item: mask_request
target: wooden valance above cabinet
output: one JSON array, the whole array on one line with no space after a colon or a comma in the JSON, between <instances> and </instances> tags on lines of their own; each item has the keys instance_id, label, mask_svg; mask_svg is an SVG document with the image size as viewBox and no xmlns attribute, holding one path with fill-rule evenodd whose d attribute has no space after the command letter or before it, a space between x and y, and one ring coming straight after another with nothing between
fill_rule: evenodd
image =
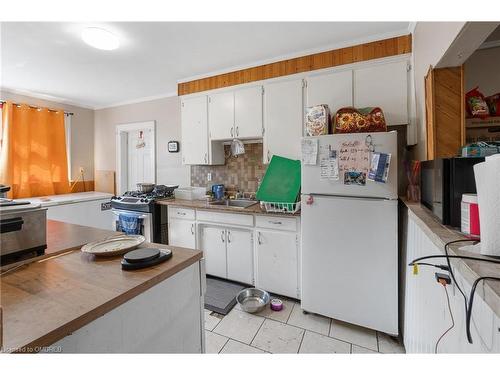
<instances>
[{"instance_id":1,"label":"wooden valance above cabinet","mask_svg":"<svg viewBox=\"0 0 500 375\"><path fill-rule=\"evenodd\" d=\"M463 65L459 67L439 68L433 69L431 66L425 78L425 95L426 117L427 143L427 159L432 160L438 158L457 156L461 147L465 144L464 75Z\"/></svg>"},{"instance_id":2,"label":"wooden valance above cabinet","mask_svg":"<svg viewBox=\"0 0 500 375\"><path fill-rule=\"evenodd\" d=\"M366 43L298 57L217 75L178 83L178 94L179 96L259 81L300 73L339 66L349 64L411 53L412 51L412 43L411 34L390 38Z\"/></svg>"}]
</instances>

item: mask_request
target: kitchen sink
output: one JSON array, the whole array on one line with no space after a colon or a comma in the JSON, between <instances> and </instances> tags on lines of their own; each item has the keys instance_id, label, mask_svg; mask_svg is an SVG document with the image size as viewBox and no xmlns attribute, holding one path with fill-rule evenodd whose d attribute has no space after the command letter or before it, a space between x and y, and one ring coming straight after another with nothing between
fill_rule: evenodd
<instances>
[{"instance_id":1,"label":"kitchen sink","mask_svg":"<svg viewBox=\"0 0 500 375\"><path fill-rule=\"evenodd\" d=\"M225 206L239 208L247 208L259 202L255 200L243 199L228 199L230 200L226 200L211 202L210 205L221 206Z\"/></svg>"}]
</instances>

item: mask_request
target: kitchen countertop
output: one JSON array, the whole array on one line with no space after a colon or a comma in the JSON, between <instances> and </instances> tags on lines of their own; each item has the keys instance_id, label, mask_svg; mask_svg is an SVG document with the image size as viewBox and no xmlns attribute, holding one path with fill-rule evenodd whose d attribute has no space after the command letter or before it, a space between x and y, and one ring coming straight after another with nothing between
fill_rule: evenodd
<instances>
[{"instance_id":1,"label":"kitchen countertop","mask_svg":"<svg viewBox=\"0 0 500 375\"><path fill-rule=\"evenodd\" d=\"M246 208L241 208L225 206L213 205L208 206L204 200L192 200L170 199L165 200L160 200L155 203L165 205L170 205L179 207L183 207L197 209L201 210L229 212L241 214L253 214L277 216L300 217L300 210L296 213L292 214L278 213L269 213L262 209L258 203Z\"/></svg>"},{"instance_id":2,"label":"kitchen countertop","mask_svg":"<svg viewBox=\"0 0 500 375\"><path fill-rule=\"evenodd\" d=\"M80 202L98 200L111 198L114 194L93 191L74 193L46 196L37 197L22 199L23 200L28 200L33 203L41 204L43 208L44 207L48 207L56 205L73 203Z\"/></svg>"},{"instance_id":3,"label":"kitchen countertop","mask_svg":"<svg viewBox=\"0 0 500 375\"><path fill-rule=\"evenodd\" d=\"M405 198L399 198L408 209L408 214L426 234L436 247L442 250L444 255L444 247L447 242L462 239L468 239L462 233L442 224L434 214L427 208L419 203L410 202ZM500 264L496 264L470 260L458 260L452 259L451 262L470 285L479 277L488 276L500 277ZM484 288L478 286L476 293L481 296L494 312L500 317L500 282L496 281L484 281ZM453 255L470 256L488 259L492 258L461 249L462 247L472 244L463 241L463 243L450 244L448 254Z\"/></svg>"},{"instance_id":4,"label":"kitchen countertop","mask_svg":"<svg viewBox=\"0 0 500 375\"><path fill-rule=\"evenodd\" d=\"M90 254L82 253L79 249L83 244L117 234L116 232L102 230L48 220L48 256L31 259L29 263L4 271L0 278L2 313L1 336L3 340L3 352L22 352L52 344L148 289L200 260L203 256L201 251L156 244L153 246L172 249L173 256L170 260L153 267L136 271L122 271L120 265L121 256L105 258L97 258ZM147 247L151 244L145 243L140 247Z\"/></svg>"}]
</instances>

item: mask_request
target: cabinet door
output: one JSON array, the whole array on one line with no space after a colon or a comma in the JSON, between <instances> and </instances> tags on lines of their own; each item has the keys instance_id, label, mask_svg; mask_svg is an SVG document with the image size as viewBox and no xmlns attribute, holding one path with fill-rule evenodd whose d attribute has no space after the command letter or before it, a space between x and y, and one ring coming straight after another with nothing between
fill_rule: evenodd
<instances>
[{"instance_id":1,"label":"cabinet door","mask_svg":"<svg viewBox=\"0 0 500 375\"><path fill-rule=\"evenodd\" d=\"M202 249L205 262L206 272L207 274L223 278L227 278L226 257L226 229L219 227L203 226L200 231L201 241L200 251Z\"/></svg>"},{"instance_id":2,"label":"cabinet door","mask_svg":"<svg viewBox=\"0 0 500 375\"><path fill-rule=\"evenodd\" d=\"M258 86L234 91L235 119L234 125L235 137L241 139L262 138L262 125L263 121L262 116L262 109L263 105L262 100L262 86Z\"/></svg>"},{"instance_id":3,"label":"cabinet door","mask_svg":"<svg viewBox=\"0 0 500 375\"><path fill-rule=\"evenodd\" d=\"M299 80L290 80L269 84L264 87L264 127L265 127L263 147L264 153L263 161L268 164L273 154L293 159L300 159L300 142L302 135L303 113L303 82L300 78Z\"/></svg>"},{"instance_id":4,"label":"cabinet door","mask_svg":"<svg viewBox=\"0 0 500 375\"><path fill-rule=\"evenodd\" d=\"M168 224L169 230L168 237L168 241L169 245L194 249L196 248L196 237L195 222L190 220L170 219Z\"/></svg>"},{"instance_id":5,"label":"cabinet door","mask_svg":"<svg viewBox=\"0 0 500 375\"><path fill-rule=\"evenodd\" d=\"M339 108L351 106L353 105L353 89L352 70L333 73L316 75L307 78L307 86L306 90L307 96L307 107L322 104L327 104L333 116Z\"/></svg>"},{"instance_id":6,"label":"cabinet door","mask_svg":"<svg viewBox=\"0 0 500 375\"><path fill-rule=\"evenodd\" d=\"M233 127L234 123L234 95L233 90L229 92L225 92L214 94L209 96L208 120L210 133L210 138L212 141L219 140L225 140L232 139L234 135L234 131Z\"/></svg>"},{"instance_id":7,"label":"cabinet door","mask_svg":"<svg viewBox=\"0 0 500 375\"><path fill-rule=\"evenodd\" d=\"M227 278L233 280L253 285L253 237L251 232L246 230L232 229L227 229Z\"/></svg>"},{"instance_id":8,"label":"cabinet door","mask_svg":"<svg viewBox=\"0 0 500 375\"><path fill-rule=\"evenodd\" d=\"M393 63L387 63L361 69L354 70L354 103L355 107L380 107L384 113L387 125L397 125L408 124L408 80L407 61L401 61Z\"/></svg>"},{"instance_id":9,"label":"cabinet door","mask_svg":"<svg viewBox=\"0 0 500 375\"><path fill-rule=\"evenodd\" d=\"M256 286L275 293L295 298L299 298L298 257L298 247L297 234L293 232L284 232L261 230L256 230L257 239L256 252Z\"/></svg>"},{"instance_id":10,"label":"cabinet door","mask_svg":"<svg viewBox=\"0 0 500 375\"><path fill-rule=\"evenodd\" d=\"M183 164L208 164L208 133L207 110L207 96L205 96L183 99L181 105L181 137L182 141L181 148Z\"/></svg>"}]
</instances>

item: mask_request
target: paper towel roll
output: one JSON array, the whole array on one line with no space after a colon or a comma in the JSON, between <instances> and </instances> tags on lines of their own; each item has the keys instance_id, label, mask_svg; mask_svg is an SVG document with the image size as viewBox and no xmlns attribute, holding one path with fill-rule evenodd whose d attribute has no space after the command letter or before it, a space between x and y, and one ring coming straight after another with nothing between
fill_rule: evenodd
<instances>
[{"instance_id":1,"label":"paper towel roll","mask_svg":"<svg viewBox=\"0 0 500 375\"><path fill-rule=\"evenodd\" d=\"M480 225L481 229L480 240L481 254L492 256L500 256L500 154L496 154L485 158L485 162L474 165L474 170L478 199Z\"/></svg>"}]
</instances>

